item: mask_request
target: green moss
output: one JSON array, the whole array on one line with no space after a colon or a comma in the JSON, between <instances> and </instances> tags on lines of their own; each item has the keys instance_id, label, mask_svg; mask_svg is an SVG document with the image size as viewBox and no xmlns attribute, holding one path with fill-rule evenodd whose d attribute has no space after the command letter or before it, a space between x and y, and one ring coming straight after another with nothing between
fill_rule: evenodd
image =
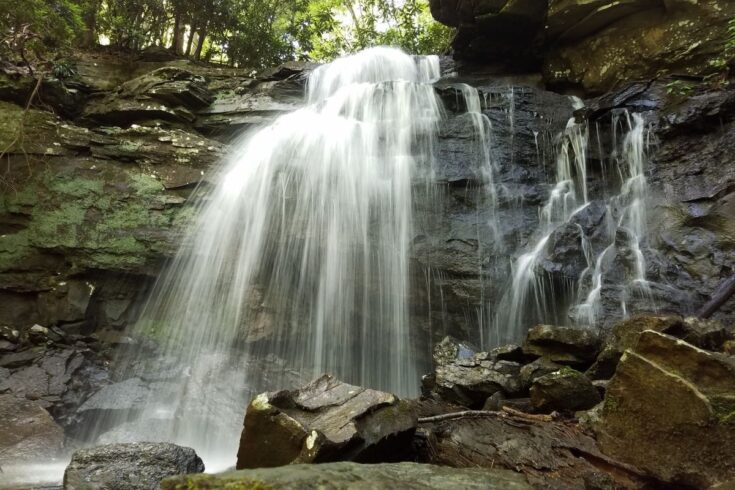
<instances>
[{"instance_id":1,"label":"green moss","mask_svg":"<svg viewBox=\"0 0 735 490\"><path fill-rule=\"evenodd\" d=\"M579 371L568 366L563 366L562 368L557 371L560 375L577 375L584 374Z\"/></svg>"},{"instance_id":2,"label":"green moss","mask_svg":"<svg viewBox=\"0 0 735 490\"><path fill-rule=\"evenodd\" d=\"M79 242L78 233L79 227L84 221L86 213L86 207L73 202L69 202L54 210L50 210L42 213L34 212L34 218L29 227L29 231L31 238L31 243L35 246L42 248L75 247Z\"/></svg>"},{"instance_id":3,"label":"green moss","mask_svg":"<svg viewBox=\"0 0 735 490\"><path fill-rule=\"evenodd\" d=\"M0 235L0 271L12 269L22 262L30 253L30 248L27 232L24 230L17 233Z\"/></svg>"},{"instance_id":4,"label":"green moss","mask_svg":"<svg viewBox=\"0 0 735 490\"><path fill-rule=\"evenodd\" d=\"M0 147L4 149L8 147L16 136L19 128L22 115L22 108L19 106L5 102L0 102Z\"/></svg>"},{"instance_id":5,"label":"green moss","mask_svg":"<svg viewBox=\"0 0 735 490\"><path fill-rule=\"evenodd\" d=\"M716 395L711 397L710 400L713 411L718 420L722 423L731 425L735 425L735 394L729 395Z\"/></svg>"},{"instance_id":6,"label":"green moss","mask_svg":"<svg viewBox=\"0 0 735 490\"><path fill-rule=\"evenodd\" d=\"M606 416L612 414L618 410L620 406L620 402L618 397L614 396L608 391L605 397L603 407L603 412Z\"/></svg>"},{"instance_id":7,"label":"green moss","mask_svg":"<svg viewBox=\"0 0 735 490\"><path fill-rule=\"evenodd\" d=\"M164 188L160 181L154 177L145 174L137 173L130 175L131 183L138 196L159 196L164 190Z\"/></svg>"},{"instance_id":8,"label":"green moss","mask_svg":"<svg viewBox=\"0 0 735 490\"><path fill-rule=\"evenodd\" d=\"M162 490L274 490L273 486L258 480L244 478L230 477L226 475L221 476L200 474L201 475L188 475L183 477L179 477L162 482Z\"/></svg>"},{"instance_id":9,"label":"green moss","mask_svg":"<svg viewBox=\"0 0 735 490\"><path fill-rule=\"evenodd\" d=\"M35 110L31 110L24 114L23 108L17 105L5 102L0 102L0 148L4 149L15 143L9 151L21 151L29 153L45 153L49 150L53 154L53 141L55 134L56 119L51 113ZM23 133L19 133L21 125L23 121Z\"/></svg>"},{"instance_id":10,"label":"green moss","mask_svg":"<svg viewBox=\"0 0 735 490\"><path fill-rule=\"evenodd\" d=\"M6 211L14 213L22 213L26 208L31 208L37 204L41 195L38 186L34 183L28 183L28 184L18 189L7 192L4 196L4 207Z\"/></svg>"},{"instance_id":11,"label":"green moss","mask_svg":"<svg viewBox=\"0 0 735 490\"><path fill-rule=\"evenodd\" d=\"M167 204L167 195L163 186L155 177L139 172L125 170L113 165L98 168L64 168L54 171L49 169L33 174L31 179L15 192L9 192L0 198L0 208L5 212L26 214L31 219L23 236L5 240L5 244L0 244L0 269L19 263L32 247L39 249L62 249L69 260L79 266L112 269L128 269L144 266L151 257L172 252L174 247L161 231L183 227L193 217L193 210Z\"/></svg>"},{"instance_id":12,"label":"green moss","mask_svg":"<svg viewBox=\"0 0 735 490\"><path fill-rule=\"evenodd\" d=\"M81 177L65 176L58 178L52 178L48 173L44 175L48 190L61 195L83 199L88 199L97 198L104 193L104 184L99 180L95 180Z\"/></svg>"}]
</instances>

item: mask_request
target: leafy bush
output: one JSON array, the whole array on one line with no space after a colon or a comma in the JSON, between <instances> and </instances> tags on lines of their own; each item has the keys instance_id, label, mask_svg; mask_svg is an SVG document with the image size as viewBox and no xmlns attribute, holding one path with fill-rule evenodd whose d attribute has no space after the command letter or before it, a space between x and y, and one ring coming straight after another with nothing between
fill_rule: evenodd
<instances>
[{"instance_id":1,"label":"leafy bush","mask_svg":"<svg viewBox=\"0 0 735 490\"><path fill-rule=\"evenodd\" d=\"M53 64L51 71L52 76L60 80L64 80L72 78L76 76L77 74L76 66L72 62L68 61L60 61Z\"/></svg>"}]
</instances>

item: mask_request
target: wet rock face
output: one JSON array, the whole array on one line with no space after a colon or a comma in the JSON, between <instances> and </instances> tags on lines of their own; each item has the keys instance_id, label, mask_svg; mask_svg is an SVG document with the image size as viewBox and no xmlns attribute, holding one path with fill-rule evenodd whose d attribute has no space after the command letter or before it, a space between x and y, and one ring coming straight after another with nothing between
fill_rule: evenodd
<instances>
[{"instance_id":1,"label":"wet rock face","mask_svg":"<svg viewBox=\"0 0 735 490\"><path fill-rule=\"evenodd\" d=\"M555 142L558 134L563 131L573 112L572 102L568 97L534 88L532 81L510 87L502 80L469 74L465 77L437 82L437 92L447 109L447 117L440 125L436 150L435 179L429 189L422 181L414 187L415 210L414 215L415 235L410 252L415 268L413 304L420 322L431 321L433 338L424 351L431 352L430 346L448 335L481 343L476 324L477 312L497 303L506 291L507 279L511 273L508 255L517 255L528 245L539 222L537 207L542 205L550 189L547 176L553 172L553 163L557 150ZM483 174L486 170L478 152L476 130L462 103L462 82L478 88L484 114L492 124L490 158L498 166L495 180L498 201L496 214L502 217L494 231L491 225L493 218L488 197L492 189ZM518 338L486 339L488 348L510 342L518 342ZM430 309L430 319L421 316ZM495 311L485 311L489 318Z\"/></svg>"},{"instance_id":2,"label":"wet rock face","mask_svg":"<svg viewBox=\"0 0 735 490\"><path fill-rule=\"evenodd\" d=\"M622 82L645 78L653 78L667 72L697 75L712 69L711 60L721 55L723 43L727 36L727 23L735 13L735 6L725 0L684 1L634 0L617 1L605 0L581 1L573 0L524 1L520 0L430 0L432 13L439 22L458 28L458 34L454 42L455 55L460 58L489 63L499 63L511 68L542 68L547 83L561 87L577 86L591 92L603 92ZM640 59L650 60L641 64Z\"/></svg>"},{"instance_id":3,"label":"wet rock face","mask_svg":"<svg viewBox=\"0 0 735 490\"><path fill-rule=\"evenodd\" d=\"M732 357L704 351L676 338L650 330L645 330L634 347L625 351L615 375L608 386L597 432L600 445L605 453L633 464L664 482L703 488L731 479L735 469L735 463L731 456L735 447L735 430L732 422L735 415L735 363Z\"/></svg>"},{"instance_id":4,"label":"wet rock face","mask_svg":"<svg viewBox=\"0 0 735 490\"><path fill-rule=\"evenodd\" d=\"M105 356L98 351L100 346L93 341L87 343L81 341L81 336L67 336L61 331L56 330L61 334L57 340L44 339L41 343L33 336L19 344L16 351L0 357L0 392L21 399L33 400L35 404L51 413L57 422L66 429L74 424L78 417L77 409L89 396L107 383L109 378ZM45 329L53 335L57 335L53 330ZM41 327L36 326L36 332Z\"/></svg>"},{"instance_id":5,"label":"wet rock face","mask_svg":"<svg viewBox=\"0 0 735 490\"><path fill-rule=\"evenodd\" d=\"M183 474L204 472L204 465L193 449L166 443L137 443L135 444L114 444L79 450L74 453L71 462L64 473L64 490L156 490L160 488L161 481L168 477Z\"/></svg>"},{"instance_id":6,"label":"wet rock face","mask_svg":"<svg viewBox=\"0 0 735 490\"><path fill-rule=\"evenodd\" d=\"M343 460L363 462L399 460L410 445L410 440L416 425L416 418L409 406L393 395L343 383L330 376L326 375L299 389L258 395L248 406L238 453L237 468L271 467L295 463L316 463Z\"/></svg>"},{"instance_id":7,"label":"wet rock face","mask_svg":"<svg viewBox=\"0 0 735 490\"><path fill-rule=\"evenodd\" d=\"M679 289L691 291L694 305L700 307L724 279L735 270L735 258L727 251L735 245L735 231L732 227L732 190L735 182L730 155L735 149L735 140L730 136L735 128L735 98L732 91L697 91L689 98L663 111L659 136L661 143L652 160L652 184L658 192L654 203L658 218L652 231L653 242L663 256L673 267L664 270L672 285ZM735 302L729 301L713 317L731 323L735 310ZM688 310L683 314L693 314L695 310Z\"/></svg>"},{"instance_id":8,"label":"wet rock face","mask_svg":"<svg viewBox=\"0 0 735 490\"><path fill-rule=\"evenodd\" d=\"M65 119L35 109L26 114L22 144L13 143L29 90L35 82L26 73L0 71L0 101L0 121L0 145L7 150L0 192L0 302L9 307L0 309L0 323L24 331L36 323L86 333L101 329L120 330L136 319L141 299L165 260L171 257L181 243L181 232L192 219L194 190L203 181L205 173L224 156L225 146L211 136L227 142L253 124L261 124L302 104L306 65L297 63L258 76L238 70L199 65L183 60L136 58L84 53L77 62L78 78L66 81L44 80L41 86L43 102L52 105ZM48 93L54 82L78 94L73 114L65 110ZM0 352L11 348L3 341Z\"/></svg>"},{"instance_id":9,"label":"wet rock face","mask_svg":"<svg viewBox=\"0 0 735 490\"><path fill-rule=\"evenodd\" d=\"M285 490L355 490L367 488L398 488L410 490L443 490L447 488L459 488L473 490L524 490L532 488L523 476L508 470L468 469L457 469L423 464L407 463L368 465L341 462L316 465L290 465L279 468L253 469L214 475L193 475L176 477L165 480L162 484L162 490L188 490L194 488L205 488L213 490L222 490L234 488L277 488Z\"/></svg>"},{"instance_id":10,"label":"wet rock face","mask_svg":"<svg viewBox=\"0 0 735 490\"><path fill-rule=\"evenodd\" d=\"M44 460L48 461L61 456L64 444L64 436L63 429L57 425L51 416L38 402L26 399L22 399L9 394L2 394L0 398L0 466L36 462Z\"/></svg>"},{"instance_id":11,"label":"wet rock face","mask_svg":"<svg viewBox=\"0 0 735 490\"><path fill-rule=\"evenodd\" d=\"M135 122L155 119L172 122L191 123L197 118L191 110L207 107L213 100L212 94L208 91L204 79L186 71L173 68L161 68L150 73L124 83L117 92L100 99L91 101L84 110L83 117L106 124L127 125Z\"/></svg>"}]
</instances>

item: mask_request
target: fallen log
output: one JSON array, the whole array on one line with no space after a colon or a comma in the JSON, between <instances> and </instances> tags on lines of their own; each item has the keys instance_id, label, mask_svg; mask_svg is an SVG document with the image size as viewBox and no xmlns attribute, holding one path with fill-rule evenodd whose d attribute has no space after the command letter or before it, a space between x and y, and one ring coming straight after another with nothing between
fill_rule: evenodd
<instances>
[{"instance_id":1,"label":"fallen log","mask_svg":"<svg viewBox=\"0 0 735 490\"><path fill-rule=\"evenodd\" d=\"M733 275L721 283L715 291L709 301L697 312L697 316L701 318L709 318L725 303L735 294L735 275Z\"/></svg>"}]
</instances>

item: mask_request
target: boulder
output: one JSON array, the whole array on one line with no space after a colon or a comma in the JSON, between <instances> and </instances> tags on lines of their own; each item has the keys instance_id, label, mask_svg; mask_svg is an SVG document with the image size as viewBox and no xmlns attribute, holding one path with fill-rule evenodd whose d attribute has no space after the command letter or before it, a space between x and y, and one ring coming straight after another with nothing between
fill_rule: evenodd
<instances>
[{"instance_id":1,"label":"boulder","mask_svg":"<svg viewBox=\"0 0 735 490\"><path fill-rule=\"evenodd\" d=\"M682 339L700 348L721 351L725 349L725 343L733 338L733 330L716 321L699 319L694 317L683 318L678 316L652 316L642 315L625 320L615 325L605 341L603 348L594 363L586 373L593 379L609 379L614 373L618 362L624 351L635 346L641 333L646 330L652 330L665 333Z\"/></svg>"},{"instance_id":2,"label":"boulder","mask_svg":"<svg viewBox=\"0 0 735 490\"><path fill-rule=\"evenodd\" d=\"M486 399L486 400L482 407L482 410L487 411L497 411L502 409L503 403L506 399L505 395L502 391L498 391Z\"/></svg>"},{"instance_id":3,"label":"boulder","mask_svg":"<svg viewBox=\"0 0 735 490\"><path fill-rule=\"evenodd\" d=\"M590 409L602 401L598 390L584 374L571 368L565 367L558 371L537 378L530 387L530 394L532 405L540 412L560 411L573 411Z\"/></svg>"},{"instance_id":4,"label":"boulder","mask_svg":"<svg viewBox=\"0 0 735 490\"><path fill-rule=\"evenodd\" d=\"M0 395L0 466L43 460L48 460L62 456L64 441L64 434L62 428L56 424L50 414L35 401L21 399L9 394Z\"/></svg>"},{"instance_id":5,"label":"boulder","mask_svg":"<svg viewBox=\"0 0 735 490\"><path fill-rule=\"evenodd\" d=\"M583 234L581 227L577 223L569 222L554 230L549 236L546 245L538 259L537 268L540 273L544 272L559 280L574 281L578 280L583 272L588 266L584 251L580 245ZM590 205L585 210L592 209Z\"/></svg>"},{"instance_id":6,"label":"boulder","mask_svg":"<svg viewBox=\"0 0 735 490\"><path fill-rule=\"evenodd\" d=\"M497 392L502 391L507 394L517 394L522 390L519 379L520 363L504 360L493 360L493 355L482 352L476 352L466 344L454 340L448 337L435 347L434 354L435 369L432 379L432 389L441 399L473 408L481 408L487 398Z\"/></svg>"},{"instance_id":7,"label":"boulder","mask_svg":"<svg viewBox=\"0 0 735 490\"><path fill-rule=\"evenodd\" d=\"M49 329L40 325L36 324L31 327L28 333L28 337L30 342L34 344L43 344L49 340Z\"/></svg>"},{"instance_id":8,"label":"boulder","mask_svg":"<svg viewBox=\"0 0 735 490\"><path fill-rule=\"evenodd\" d=\"M278 468L268 468L244 470L215 475L190 475L171 478L164 481L161 486L162 490L187 490L197 488L216 490L254 488L292 490L358 490L371 488L375 489L438 490L453 488L484 490L525 490L531 488L524 476L508 470L500 469L458 469L424 464L406 463L363 465L349 462L339 462L316 465L291 465Z\"/></svg>"},{"instance_id":9,"label":"boulder","mask_svg":"<svg viewBox=\"0 0 735 490\"><path fill-rule=\"evenodd\" d=\"M606 454L635 465L649 474L672 485L686 485L698 488L704 488L731 479L735 473L735 406L735 359L720 354L707 352L674 337L651 330L642 332L636 345L622 356L615 375L608 385L601 415L597 428L599 445Z\"/></svg>"},{"instance_id":10,"label":"boulder","mask_svg":"<svg viewBox=\"0 0 735 490\"><path fill-rule=\"evenodd\" d=\"M687 317L665 329L664 333L677 337L695 346L705 350L716 351L723 351L726 342L735 339L733 327L728 328L719 321L710 320L693 317Z\"/></svg>"},{"instance_id":11,"label":"boulder","mask_svg":"<svg viewBox=\"0 0 735 490\"><path fill-rule=\"evenodd\" d=\"M529 330L523 347L525 354L541 357L545 357L552 361L563 364L582 365L593 362L599 351L601 341L598 331L589 328L577 327L569 327L545 325L538 325Z\"/></svg>"},{"instance_id":12,"label":"boulder","mask_svg":"<svg viewBox=\"0 0 735 490\"><path fill-rule=\"evenodd\" d=\"M416 424L416 417L409 405L391 394L346 384L328 375L324 375L300 389L260 394L248 406L238 453L237 468L273 467L289 464L348 460L362 462L388 462L400 457L409 446Z\"/></svg>"},{"instance_id":13,"label":"boulder","mask_svg":"<svg viewBox=\"0 0 735 490\"><path fill-rule=\"evenodd\" d=\"M521 346L514 344L509 344L492 349L489 354L493 358L499 360L521 363L525 362L526 357Z\"/></svg>"},{"instance_id":14,"label":"boulder","mask_svg":"<svg viewBox=\"0 0 735 490\"><path fill-rule=\"evenodd\" d=\"M17 330L8 326L0 326L0 339L1 339L10 343L15 344L20 343L20 332Z\"/></svg>"},{"instance_id":15,"label":"boulder","mask_svg":"<svg viewBox=\"0 0 735 490\"><path fill-rule=\"evenodd\" d=\"M201 473L205 470L204 465L193 449L168 443L145 443L114 444L79 450L74 453L71 461L64 474L64 490L158 490L163 479L180 474Z\"/></svg>"},{"instance_id":16,"label":"boulder","mask_svg":"<svg viewBox=\"0 0 735 490\"><path fill-rule=\"evenodd\" d=\"M541 357L528 364L524 365L520 370L519 377L522 387L526 390L530 388L531 384L538 378L545 375L561 370L563 366L554 362L545 357Z\"/></svg>"},{"instance_id":17,"label":"boulder","mask_svg":"<svg viewBox=\"0 0 735 490\"><path fill-rule=\"evenodd\" d=\"M662 316L636 316L616 324L606 339L602 349L594 363L586 373L593 379L609 379L614 373L619 360L625 350L631 348L636 344L641 333L646 330L663 331L680 321L678 317Z\"/></svg>"}]
</instances>

